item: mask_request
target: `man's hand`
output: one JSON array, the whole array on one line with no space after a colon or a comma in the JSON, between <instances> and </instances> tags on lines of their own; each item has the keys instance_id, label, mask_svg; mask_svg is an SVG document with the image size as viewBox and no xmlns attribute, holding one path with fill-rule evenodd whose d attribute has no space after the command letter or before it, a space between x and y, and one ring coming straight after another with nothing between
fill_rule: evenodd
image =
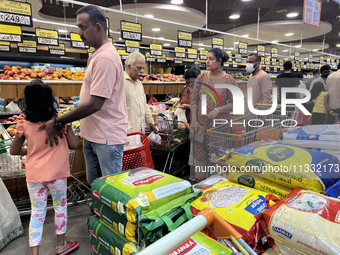
<instances>
[{"instance_id":1,"label":"man's hand","mask_svg":"<svg viewBox=\"0 0 340 255\"><path fill-rule=\"evenodd\" d=\"M158 134L159 130L155 124L153 124L151 128L152 129L154 133Z\"/></svg>"},{"instance_id":2,"label":"man's hand","mask_svg":"<svg viewBox=\"0 0 340 255\"><path fill-rule=\"evenodd\" d=\"M63 138L63 135L61 131L56 130L54 124L54 120L49 120L43 125L38 128L38 130L46 130L45 143L46 144L50 143L50 146L53 147L54 141L57 146L59 144L58 137Z\"/></svg>"}]
</instances>

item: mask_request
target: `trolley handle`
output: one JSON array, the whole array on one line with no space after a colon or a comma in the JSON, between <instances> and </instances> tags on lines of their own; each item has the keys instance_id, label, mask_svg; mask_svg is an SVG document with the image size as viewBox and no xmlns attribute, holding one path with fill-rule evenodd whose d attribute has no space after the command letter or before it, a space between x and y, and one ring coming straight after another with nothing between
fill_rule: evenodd
<instances>
[{"instance_id":1,"label":"trolley handle","mask_svg":"<svg viewBox=\"0 0 340 255\"><path fill-rule=\"evenodd\" d=\"M129 136L138 135L142 136L143 140L144 138L145 140L146 136L144 133L140 132L133 132L135 133L130 133L126 135Z\"/></svg>"}]
</instances>

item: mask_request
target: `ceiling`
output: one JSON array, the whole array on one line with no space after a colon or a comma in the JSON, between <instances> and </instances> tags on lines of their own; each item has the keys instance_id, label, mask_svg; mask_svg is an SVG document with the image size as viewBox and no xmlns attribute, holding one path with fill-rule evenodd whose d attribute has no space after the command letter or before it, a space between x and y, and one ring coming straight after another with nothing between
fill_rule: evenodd
<instances>
[{"instance_id":1,"label":"ceiling","mask_svg":"<svg viewBox=\"0 0 340 255\"><path fill-rule=\"evenodd\" d=\"M304 0L253 0L249 1L235 0L208 0L208 29L241 35L247 34L252 38L257 38L257 29L258 11L260 15L259 39L269 41L277 40L280 44L299 45L302 37L302 47L311 50L317 49L321 51L324 47L324 52L340 55L340 49L335 46L340 43L340 22L336 18L340 13L339 5L331 0L322 0L321 26L318 28L302 23L303 5ZM184 4L178 5L170 4L170 0L136 0L122 0L122 11L141 15L150 14L157 18L203 28L206 28L206 0L183 0ZM177 30L193 32L194 44L203 43L207 50L211 43L211 37L221 37L222 35L186 27L164 23L151 19L139 18L138 21L142 24L143 34L143 43L149 43L153 41L161 43L170 43L170 47L175 47L177 43ZM66 23L70 25L76 25L76 11L82 6L73 4L64 7L62 1L54 0L28 0L32 5L33 17L42 22L35 21L33 25L45 28L66 29L53 23ZM123 15L119 13L106 11L106 15L110 20L111 37L115 40L120 38L119 28L121 19L134 22L137 18L127 15ZM259 42L245 38L234 38L233 36L223 35L226 51L236 47L233 42L241 41L255 46ZM84 2L119 10L119 0L81 0ZM294 48L287 51L287 47L279 46L280 53L284 55L294 52ZM286 14L297 11L298 16L293 18L287 18ZM77 31L76 27L67 26L68 33ZM240 18L232 20L228 16L239 13ZM160 27L160 32L151 32L152 27ZM165 39L159 40L151 39L155 37L164 37ZM292 37L285 36L286 33L295 33ZM29 28L23 28L24 31L35 31ZM41 23L44 21L52 22L52 24ZM325 35L325 44L322 43ZM205 47L196 45L195 47Z\"/></svg>"}]
</instances>

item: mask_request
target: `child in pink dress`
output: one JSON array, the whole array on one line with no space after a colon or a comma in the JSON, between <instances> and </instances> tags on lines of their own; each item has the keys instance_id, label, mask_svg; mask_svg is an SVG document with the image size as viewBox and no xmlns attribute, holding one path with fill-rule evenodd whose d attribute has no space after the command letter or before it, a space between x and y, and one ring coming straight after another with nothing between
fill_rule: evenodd
<instances>
[{"instance_id":1,"label":"child in pink dress","mask_svg":"<svg viewBox=\"0 0 340 255\"><path fill-rule=\"evenodd\" d=\"M25 165L27 186L30 197L32 211L29 229L29 243L32 255L38 255L42 237L43 227L46 213L47 195L48 189L52 195L55 214L55 225L57 237L57 241L56 254L66 255L78 248L79 242L65 241L65 236L67 221L67 179L70 175L69 158L69 153L68 149L76 149L78 144L70 125L61 129L61 133L67 138L59 138L59 145L52 147L45 142L46 131L38 131L38 127L42 125L47 121L55 117L57 113L55 106L55 100L51 87L39 80L34 80L26 86L24 92L27 106L25 112L26 116L26 120L17 122L17 133L12 144L10 152L13 155L27 155ZM22 146L27 139L27 149Z\"/></svg>"}]
</instances>

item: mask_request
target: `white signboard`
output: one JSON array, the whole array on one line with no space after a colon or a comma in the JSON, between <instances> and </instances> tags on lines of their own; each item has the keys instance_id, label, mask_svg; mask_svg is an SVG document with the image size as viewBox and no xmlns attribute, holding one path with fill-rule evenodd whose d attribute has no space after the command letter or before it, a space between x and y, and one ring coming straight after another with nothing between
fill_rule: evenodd
<instances>
[{"instance_id":1,"label":"white signboard","mask_svg":"<svg viewBox=\"0 0 340 255\"><path fill-rule=\"evenodd\" d=\"M321 1L317 0L304 0L304 4L303 21L306 24L311 25L315 27L320 27L321 7Z\"/></svg>"}]
</instances>

